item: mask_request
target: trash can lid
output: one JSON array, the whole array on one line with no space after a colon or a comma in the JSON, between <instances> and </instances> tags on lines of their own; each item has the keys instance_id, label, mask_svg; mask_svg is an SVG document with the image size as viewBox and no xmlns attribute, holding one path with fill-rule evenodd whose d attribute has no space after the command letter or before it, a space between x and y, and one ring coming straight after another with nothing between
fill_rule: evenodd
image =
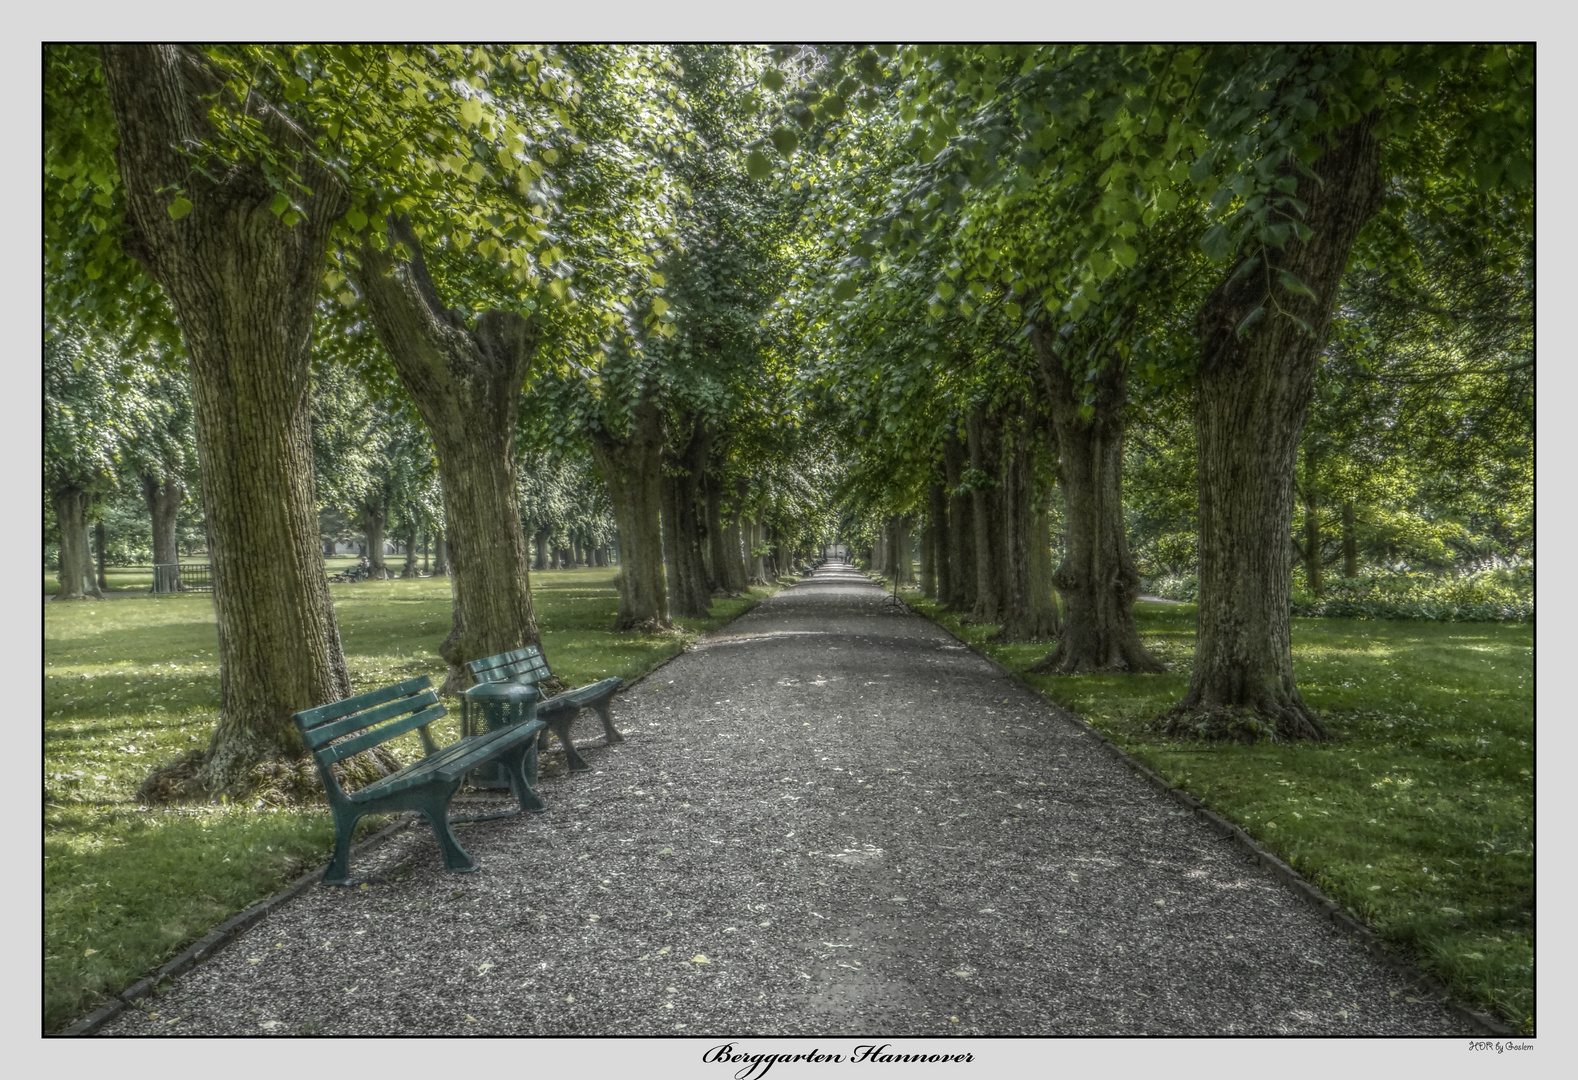
<instances>
[{"instance_id":1,"label":"trash can lid","mask_svg":"<svg viewBox=\"0 0 1578 1080\"><path fill-rule=\"evenodd\" d=\"M493 682L474 685L461 693L473 701L504 701L508 702L527 701L534 701L542 697L541 691L535 686L504 682Z\"/></svg>"}]
</instances>

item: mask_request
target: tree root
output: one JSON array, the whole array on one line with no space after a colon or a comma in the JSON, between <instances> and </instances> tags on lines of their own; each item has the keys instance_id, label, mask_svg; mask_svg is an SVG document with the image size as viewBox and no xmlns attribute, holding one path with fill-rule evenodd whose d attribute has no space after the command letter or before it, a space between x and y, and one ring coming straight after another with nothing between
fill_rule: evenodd
<instances>
[{"instance_id":1,"label":"tree root","mask_svg":"<svg viewBox=\"0 0 1578 1080\"><path fill-rule=\"evenodd\" d=\"M324 805L326 799L314 760L309 756L296 759L275 759L254 763L240 782L216 791L205 772L206 750L191 750L172 761L154 768L134 794L141 805L173 805L227 801L231 803L278 807ZM400 761L384 746L378 746L331 765L333 775L347 794L402 768Z\"/></svg>"},{"instance_id":2,"label":"tree root","mask_svg":"<svg viewBox=\"0 0 1578 1080\"><path fill-rule=\"evenodd\" d=\"M1157 718L1151 728L1171 738L1195 741L1252 744L1260 742L1332 741L1334 737L1307 709L1291 708L1254 709L1246 707L1223 707L1205 708L1180 704Z\"/></svg>"}]
</instances>

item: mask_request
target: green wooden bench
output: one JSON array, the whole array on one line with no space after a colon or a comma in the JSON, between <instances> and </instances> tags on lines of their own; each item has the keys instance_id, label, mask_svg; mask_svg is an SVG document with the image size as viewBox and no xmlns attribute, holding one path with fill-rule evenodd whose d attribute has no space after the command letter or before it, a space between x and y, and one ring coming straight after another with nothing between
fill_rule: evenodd
<instances>
[{"instance_id":1,"label":"green wooden bench","mask_svg":"<svg viewBox=\"0 0 1578 1080\"><path fill-rule=\"evenodd\" d=\"M440 750L427 726L446 714L425 675L390 686L295 714L293 718L313 755L332 810L335 829L335 850L323 880L326 885L348 882L351 841L355 823L364 815L414 809L428 820L438 841L447 871L470 872L477 866L457 841L448 820L448 805L471 769L495 760L503 764L521 811L541 812L548 809L532 788L537 776L537 740L545 724L537 718L462 739ZM334 776L331 765L415 728L425 749L424 758L353 792L345 793Z\"/></svg>"},{"instance_id":2,"label":"green wooden bench","mask_svg":"<svg viewBox=\"0 0 1578 1080\"><path fill-rule=\"evenodd\" d=\"M623 741L623 737L613 726L610 710L612 697L622 684L622 678L613 677L572 690L563 691L538 703L537 715L557 736L565 751L570 771L584 771L591 768L575 749L570 733L572 722L583 708L592 708L601 718L605 734L605 745ZM477 683L506 682L534 686L553 676L538 646L526 647L467 663L468 669ZM541 746L546 747L547 730L541 733Z\"/></svg>"}]
</instances>

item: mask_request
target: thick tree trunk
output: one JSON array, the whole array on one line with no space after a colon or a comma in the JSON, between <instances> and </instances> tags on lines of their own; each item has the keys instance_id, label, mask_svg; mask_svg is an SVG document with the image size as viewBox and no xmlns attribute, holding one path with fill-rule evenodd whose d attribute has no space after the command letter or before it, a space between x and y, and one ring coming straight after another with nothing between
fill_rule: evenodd
<instances>
[{"instance_id":1,"label":"thick tree trunk","mask_svg":"<svg viewBox=\"0 0 1578 1080\"><path fill-rule=\"evenodd\" d=\"M1378 147L1365 120L1331 133L1325 153L1311 166L1319 180L1299 176L1297 194L1308 206L1304 221L1314 232L1308 243L1291 239L1285 252L1271 252L1276 269L1292 271L1314 294L1314 300L1280 289L1268 295L1266 272L1228 277L1204 304L1196 322L1201 341L1196 408L1199 503L1199 591L1197 643L1190 689L1172 714L1172 732L1251 740L1270 732L1283 739L1325 738L1328 734L1303 702L1292 671L1290 629L1291 560L1288 539L1291 526L1297 448L1333 306L1349 252L1363 224L1379 206L1383 195ZM1245 333L1238 330L1250 312L1264 303L1267 315ZM1302 320L1308 331L1283 311Z\"/></svg>"},{"instance_id":2,"label":"thick tree trunk","mask_svg":"<svg viewBox=\"0 0 1578 1080\"><path fill-rule=\"evenodd\" d=\"M532 566L533 570L542 571L549 569L549 546L551 538L550 531L545 527L538 530L534 535L535 552Z\"/></svg>"},{"instance_id":3,"label":"thick tree trunk","mask_svg":"<svg viewBox=\"0 0 1578 1080\"><path fill-rule=\"evenodd\" d=\"M1053 579L1063 602L1063 627L1058 649L1035 669L1063 674L1108 671L1159 673L1166 667L1142 646L1132 613L1140 591L1140 580L1128 547L1122 499L1123 444L1126 421L1127 371L1121 359L1113 354L1092 382L1074 378L1056 347L1054 335L1037 328L1033 337L1059 451L1059 481L1065 504L1065 556ZM1080 407L1093 395L1091 417L1080 417Z\"/></svg>"},{"instance_id":4,"label":"thick tree trunk","mask_svg":"<svg viewBox=\"0 0 1578 1080\"><path fill-rule=\"evenodd\" d=\"M990 418L980 409L973 409L967 418L967 437L970 467L986 475L987 483L971 491L976 563L976 597L967 621L981 623L999 623L1005 602L1007 558L1002 507L1002 461L999 422L994 416Z\"/></svg>"},{"instance_id":5,"label":"thick tree trunk","mask_svg":"<svg viewBox=\"0 0 1578 1080\"><path fill-rule=\"evenodd\" d=\"M56 595L57 600L103 598L93 574L92 558L87 539L86 515L92 497L80 488L65 488L54 493L52 503L60 536L60 563L57 579L62 587Z\"/></svg>"},{"instance_id":6,"label":"thick tree trunk","mask_svg":"<svg viewBox=\"0 0 1578 1080\"><path fill-rule=\"evenodd\" d=\"M760 517L753 516L745 521L745 531L747 578L749 585L764 585L768 583L768 574L762 555L758 553L765 543L765 532Z\"/></svg>"},{"instance_id":7,"label":"thick tree trunk","mask_svg":"<svg viewBox=\"0 0 1578 1080\"><path fill-rule=\"evenodd\" d=\"M948 496L947 516L949 521L947 561L950 567L951 589L944 593L943 600L954 611L969 612L975 604L977 579L973 509L973 497L968 493L956 493L968 463L964 446L951 431L943 439L943 464Z\"/></svg>"},{"instance_id":8,"label":"thick tree trunk","mask_svg":"<svg viewBox=\"0 0 1578 1080\"><path fill-rule=\"evenodd\" d=\"M303 221L288 226L270 208L276 193L261 167L246 158L211 174L193 168L188 148L213 137L209 109L236 107L200 58L175 45L106 46L102 53L107 90L119 132L117 158L126 191L128 249L164 289L181 326L189 362L219 644L221 716L203 761L183 793L243 794L254 766L273 758L299 758L304 750L291 714L349 696L350 686L318 542L308 396L311 332L330 228L350 205L342 184L307 151L297 165L304 187L293 193L306 211ZM261 101L248 100L262 135L276 146L310 148L313 141ZM171 217L172 189L183 191L192 208L178 218Z\"/></svg>"},{"instance_id":9,"label":"thick tree trunk","mask_svg":"<svg viewBox=\"0 0 1578 1080\"><path fill-rule=\"evenodd\" d=\"M655 405L644 397L632 411L629 434L618 438L601 429L592 434L593 456L609 491L617 524L621 569L618 578L620 604L613 631L671 629L664 572L661 521L662 485L661 449L662 445L661 419Z\"/></svg>"},{"instance_id":10,"label":"thick tree trunk","mask_svg":"<svg viewBox=\"0 0 1578 1080\"><path fill-rule=\"evenodd\" d=\"M1036 478L1037 433L1023 420L1008 433L1003 488L1003 528L1006 540L1006 595L998 639L1004 641L1042 641L1057 637L1060 628L1050 560L1050 540L1044 499Z\"/></svg>"},{"instance_id":11,"label":"thick tree trunk","mask_svg":"<svg viewBox=\"0 0 1578 1080\"><path fill-rule=\"evenodd\" d=\"M432 438L442 483L449 567L453 581L452 631L439 648L450 669L441 692L454 693L472 684L466 662L540 641L530 590L527 542L521 524L514 461L514 441L521 393L536 350L536 328L519 314L494 310L479 313L471 329L461 312L444 308L426 267L421 245L406 221L396 219L389 226L390 249L361 248L353 275L367 300L377 333ZM412 252L409 260L395 260L391 250L397 240Z\"/></svg>"},{"instance_id":12,"label":"thick tree trunk","mask_svg":"<svg viewBox=\"0 0 1578 1080\"><path fill-rule=\"evenodd\" d=\"M1343 577L1349 579L1357 577L1358 571L1357 545L1355 527L1355 505L1352 499L1344 501L1342 508L1342 527Z\"/></svg>"},{"instance_id":13,"label":"thick tree trunk","mask_svg":"<svg viewBox=\"0 0 1578 1080\"><path fill-rule=\"evenodd\" d=\"M153 563L158 564L177 564L179 558L176 541L176 531L179 512L186 496L186 490L180 480L168 476L161 481L152 475L145 475L140 478L144 499L150 515L152 531ZM332 541L327 541L326 554L332 554Z\"/></svg>"},{"instance_id":14,"label":"thick tree trunk","mask_svg":"<svg viewBox=\"0 0 1578 1080\"><path fill-rule=\"evenodd\" d=\"M711 438L699 423L691 421L689 434L670 448L668 465L664 471L664 540L666 565L671 568L669 579L671 609L677 617L706 618L710 611L711 595L702 550L706 540L701 494L701 481L709 453Z\"/></svg>"}]
</instances>

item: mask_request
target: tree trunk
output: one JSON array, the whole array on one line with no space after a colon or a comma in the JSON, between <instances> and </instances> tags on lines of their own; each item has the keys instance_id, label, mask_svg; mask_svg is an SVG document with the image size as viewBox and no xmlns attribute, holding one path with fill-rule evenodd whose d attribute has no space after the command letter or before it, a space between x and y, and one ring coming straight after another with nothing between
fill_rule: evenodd
<instances>
[{"instance_id":1,"label":"tree trunk","mask_svg":"<svg viewBox=\"0 0 1578 1080\"><path fill-rule=\"evenodd\" d=\"M438 532L434 540L434 549L433 576L450 576L450 571L447 532Z\"/></svg>"},{"instance_id":2,"label":"tree trunk","mask_svg":"<svg viewBox=\"0 0 1578 1080\"><path fill-rule=\"evenodd\" d=\"M382 488L375 488L371 494L363 501L359 509L364 529L366 549L368 554L370 579L385 580L391 576L385 563L384 548L387 513Z\"/></svg>"},{"instance_id":3,"label":"tree trunk","mask_svg":"<svg viewBox=\"0 0 1578 1080\"><path fill-rule=\"evenodd\" d=\"M237 108L202 60L176 45L104 46L102 67L119 135L117 157L126 195L128 234L124 243L165 291L180 324L188 356L219 645L221 715L205 758L183 793L243 794L254 766L275 757L298 758L305 752L291 714L349 696L350 686L320 550L311 447L309 397L311 333L330 229L350 203L335 174L317 164L311 139L260 100L248 99L261 134L274 145L300 148L302 221L288 226L270 209L275 193L262 167L245 158L212 175L193 168L187 147L213 137L209 110ZM172 189L183 191L192 208L179 218L171 217Z\"/></svg>"},{"instance_id":4,"label":"tree trunk","mask_svg":"<svg viewBox=\"0 0 1578 1080\"><path fill-rule=\"evenodd\" d=\"M1205 302L1196 321L1201 342L1196 407L1199 502L1199 590L1197 643L1190 689L1174 711L1170 729L1179 734L1255 739L1269 732L1282 739L1329 737L1299 694L1291 664L1291 561L1289 548L1297 448L1335 298L1349 252L1363 224L1379 206L1383 195L1377 145L1365 120L1331 133L1325 153L1312 166L1320 180L1299 176L1297 194L1308 206L1304 221L1314 232L1308 243L1290 239L1286 251L1274 254L1276 268L1291 271L1314 293L1314 300L1282 290L1268 296L1265 273L1228 277ZM1238 330L1250 312L1264 304L1268 313L1247 332ZM1301 318L1308 331L1282 312Z\"/></svg>"},{"instance_id":5,"label":"tree trunk","mask_svg":"<svg viewBox=\"0 0 1578 1080\"><path fill-rule=\"evenodd\" d=\"M76 487L59 490L51 498L60 537L60 563L57 579L62 586L56 600L103 598L93 574L92 558L87 539L86 513L91 502L90 493Z\"/></svg>"},{"instance_id":6,"label":"tree trunk","mask_svg":"<svg viewBox=\"0 0 1578 1080\"><path fill-rule=\"evenodd\" d=\"M96 556L97 584L100 590L108 589L108 585L106 572L107 558L107 530L102 520L94 523L94 544Z\"/></svg>"},{"instance_id":7,"label":"tree trunk","mask_svg":"<svg viewBox=\"0 0 1578 1080\"><path fill-rule=\"evenodd\" d=\"M404 540L406 551L401 574L401 578L415 578L421 575L418 567L417 536L417 528L414 521L406 528Z\"/></svg>"},{"instance_id":8,"label":"tree trunk","mask_svg":"<svg viewBox=\"0 0 1578 1080\"><path fill-rule=\"evenodd\" d=\"M1342 529L1343 575L1345 579L1352 579L1358 576L1358 564L1355 525L1355 505L1353 499L1344 501L1342 508Z\"/></svg>"},{"instance_id":9,"label":"tree trunk","mask_svg":"<svg viewBox=\"0 0 1578 1080\"><path fill-rule=\"evenodd\" d=\"M422 539L422 573L424 577L430 574L431 566L430 556L431 540L431 533L424 531Z\"/></svg>"},{"instance_id":10,"label":"tree trunk","mask_svg":"<svg viewBox=\"0 0 1578 1080\"><path fill-rule=\"evenodd\" d=\"M676 439L667 452L668 464L664 471L664 535L665 561L669 569L670 605L676 617L705 618L710 612L711 594L702 553L705 538L701 500L701 479L709 454L711 438L698 421L675 425L682 430L689 428L689 436Z\"/></svg>"},{"instance_id":11,"label":"tree trunk","mask_svg":"<svg viewBox=\"0 0 1578 1080\"><path fill-rule=\"evenodd\" d=\"M986 475L986 482L971 491L976 561L976 598L967 621L979 623L999 623L1004 604L1006 556L1004 532L1002 528L1001 447L997 419L976 408L967 417L967 436L970 468Z\"/></svg>"},{"instance_id":12,"label":"tree trunk","mask_svg":"<svg viewBox=\"0 0 1578 1080\"><path fill-rule=\"evenodd\" d=\"M478 313L472 330L461 312L444 308L426 266L420 243L407 222L396 218L389 223L389 250L361 247L353 276L367 300L377 333L432 439L442 484L449 568L452 576L452 630L439 649L450 670L440 692L454 693L472 684L466 662L541 641L530 593L528 549L520 518L514 459L514 441L522 390L536 350L536 328L519 314L494 310ZM412 252L408 260L396 260L391 249L397 240Z\"/></svg>"},{"instance_id":13,"label":"tree trunk","mask_svg":"<svg viewBox=\"0 0 1578 1080\"><path fill-rule=\"evenodd\" d=\"M928 497L925 538L923 542L923 569L922 586L924 594L945 603L952 594L952 569L949 556L951 544L946 491L941 483L934 481L928 487Z\"/></svg>"},{"instance_id":14,"label":"tree trunk","mask_svg":"<svg viewBox=\"0 0 1578 1080\"><path fill-rule=\"evenodd\" d=\"M761 518L754 516L745 521L745 529L747 580L750 585L764 585L768 583L767 570L762 557L757 551L765 545L765 536Z\"/></svg>"},{"instance_id":15,"label":"tree trunk","mask_svg":"<svg viewBox=\"0 0 1578 1080\"><path fill-rule=\"evenodd\" d=\"M609 491L617 524L621 569L618 578L620 604L613 631L671 629L664 572L661 521L662 485L661 449L662 445L661 419L655 405L644 396L631 412L629 434L618 438L601 429L592 433L593 456Z\"/></svg>"},{"instance_id":16,"label":"tree trunk","mask_svg":"<svg viewBox=\"0 0 1578 1080\"><path fill-rule=\"evenodd\" d=\"M1054 335L1038 327L1032 335L1059 450L1059 481L1065 504L1065 556L1053 579L1063 601L1063 627L1058 649L1035 668L1060 674L1117 671L1158 674L1166 667L1142 646L1133 617L1133 606L1140 593L1140 580L1128 547L1122 499L1123 445L1126 421L1127 371L1122 359L1113 354L1092 382L1074 377L1056 348ZM1080 417L1080 406L1093 396L1091 417Z\"/></svg>"},{"instance_id":17,"label":"tree trunk","mask_svg":"<svg viewBox=\"0 0 1578 1080\"><path fill-rule=\"evenodd\" d=\"M1006 594L998 641L1042 641L1057 637L1060 628L1050 560L1050 538L1044 499L1036 478L1037 433L1022 419L1008 435L1003 488L1003 527L1006 543Z\"/></svg>"},{"instance_id":18,"label":"tree trunk","mask_svg":"<svg viewBox=\"0 0 1578 1080\"><path fill-rule=\"evenodd\" d=\"M949 565L951 589L944 593L943 600L954 611L967 612L974 607L976 595L976 567L972 496L968 493L957 493L967 462L965 447L951 430L943 439L943 462L947 491L947 516L949 521L947 561Z\"/></svg>"}]
</instances>

